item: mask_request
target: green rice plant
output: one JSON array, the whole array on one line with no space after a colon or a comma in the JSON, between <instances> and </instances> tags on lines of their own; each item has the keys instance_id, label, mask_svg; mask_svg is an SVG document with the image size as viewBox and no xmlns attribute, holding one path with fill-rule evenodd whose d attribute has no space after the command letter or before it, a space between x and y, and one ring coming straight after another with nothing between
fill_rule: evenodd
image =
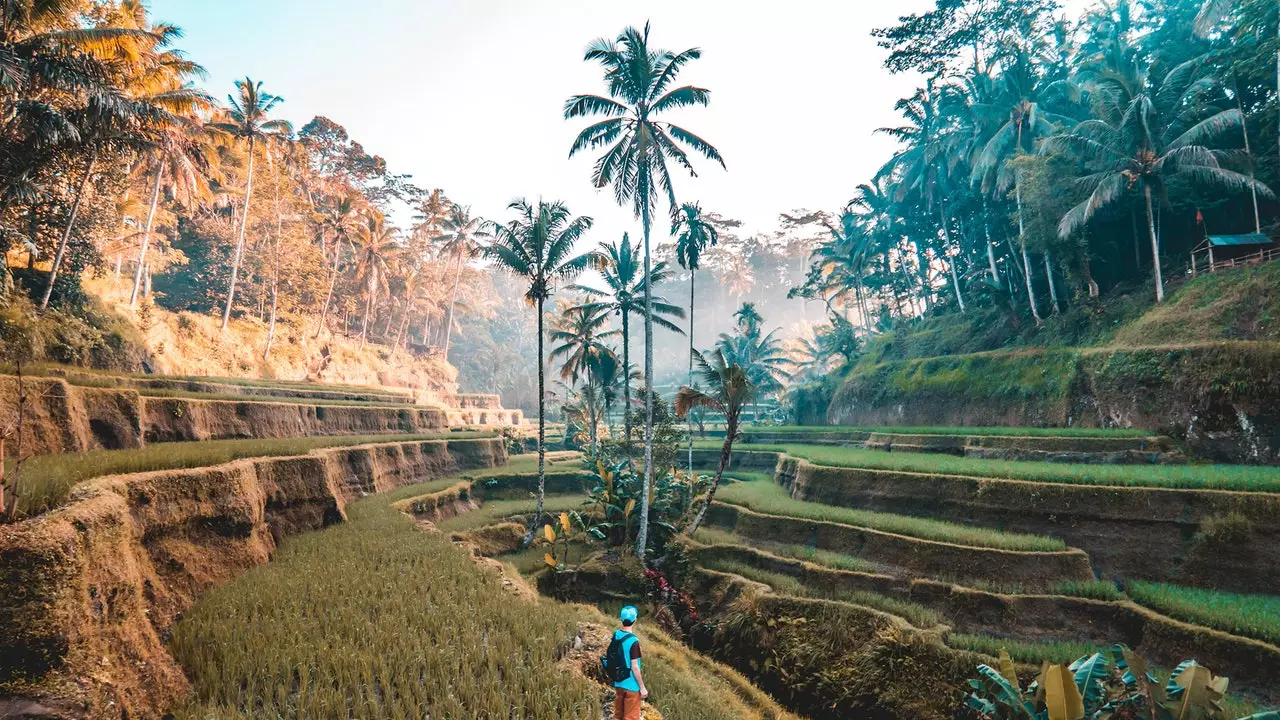
<instances>
[{"instance_id":1,"label":"green rice plant","mask_svg":"<svg viewBox=\"0 0 1280 720\"><path fill-rule=\"evenodd\" d=\"M1116 586L1114 582L1102 580L1076 581L1064 581L1046 591L1028 593L1022 585L1017 583L1004 583L980 579L959 581L946 577L945 582L993 593L1012 595L1037 594L1059 595L1109 601L1120 600L1125 596Z\"/></svg>"},{"instance_id":2,"label":"green rice plant","mask_svg":"<svg viewBox=\"0 0 1280 720\"><path fill-rule=\"evenodd\" d=\"M350 504L348 523L286 540L273 561L207 593L175 627L170 647L192 681L193 698L174 714L179 718L234 717L272 718L367 717L403 718L450 717L599 718L600 686L556 668L559 653L575 636L579 611L545 599L533 607L504 593L496 576L478 571L467 554L452 547L446 536L420 532L407 517L391 509L383 496Z\"/></svg>"},{"instance_id":3,"label":"green rice plant","mask_svg":"<svg viewBox=\"0 0 1280 720\"><path fill-rule=\"evenodd\" d=\"M1177 619L1215 629L1280 645L1280 596L1240 594L1158 583L1131 581L1126 586L1127 594L1136 602Z\"/></svg>"},{"instance_id":4,"label":"green rice plant","mask_svg":"<svg viewBox=\"0 0 1280 720\"><path fill-rule=\"evenodd\" d=\"M746 563L730 560L713 559L703 565L712 570L733 574L769 586L778 594L838 601L867 607L902 617L915 626L921 628L931 628L941 623L941 617L937 612L918 604L868 591L830 588L818 588L805 585L797 578L781 573L760 569Z\"/></svg>"},{"instance_id":5,"label":"green rice plant","mask_svg":"<svg viewBox=\"0 0 1280 720\"><path fill-rule=\"evenodd\" d=\"M418 434L304 437L299 438L222 440L182 443L162 443L134 449L93 451L35 456L25 461L19 491L19 513L28 516L39 514L61 505L74 486L92 478L118 474L205 467L247 458L303 455L317 449L380 443L392 443L493 437L495 433L475 432L438 432Z\"/></svg>"},{"instance_id":6,"label":"green rice plant","mask_svg":"<svg viewBox=\"0 0 1280 720\"><path fill-rule=\"evenodd\" d=\"M835 569L857 572L877 572L881 569L875 563L841 553L795 544L782 544L751 540L736 533L712 526L703 525L694 536L695 540L706 545L724 545L758 547L778 556L796 559Z\"/></svg>"},{"instance_id":7,"label":"green rice plant","mask_svg":"<svg viewBox=\"0 0 1280 720\"><path fill-rule=\"evenodd\" d=\"M1045 661L1056 664L1068 664L1080 658L1098 652L1098 648L1093 643L1064 641L1026 641L983 634L948 633L945 639L946 645L955 649L971 651L997 658L1001 649L1007 650L1010 656L1014 661L1038 666Z\"/></svg>"},{"instance_id":8,"label":"green rice plant","mask_svg":"<svg viewBox=\"0 0 1280 720\"><path fill-rule=\"evenodd\" d=\"M1264 466L1220 465L1118 465L1051 463L959 457L941 454L890 452L844 447L795 444L765 445L737 445L734 450L784 452L789 455L807 460L817 465L970 477L1023 480L1064 484L1230 490L1258 492L1280 492L1280 468Z\"/></svg>"},{"instance_id":9,"label":"green rice plant","mask_svg":"<svg viewBox=\"0 0 1280 720\"><path fill-rule=\"evenodd\" d=\"M890 434L953 436L1104 438L1148 437L1157 434L1147 430L1123 428L1089 428L1075 427L1053 428L1031 427L978 427L956 426L753 426L743 429L748 433L853 433L872 432Z\"/></svg>"},{"instance_id":10,"label":"green rice plant","mask_svg":"<svg viewBox=\"0 0 1280 720\"><path fill-rule=\"evenodd\" d=\"M531 516L536 510L535 499L518 499L516 500L499 500L486 502L477 510L459 515L440 521L437 525L438 529L446 534L467 531L498 523L509 517L518 516ZM559 512L582 509L587 497L579 493L569 495L546 495L544 502L544 517L550 523Z\"/></svg>"},{"instance_id":11,"label":"green rice plant","mask_svg":"<svg viewBox=\"0 0 1280 720\"><path fill-rule=\"evenodd\" d=\"M785 488L771 481L752 481L727 485L720 490L718 499L726 503L741 506L760 513L785 516L845 524L918 538L962 545L1020 551L1060 551L1067 547L1061 539L1042 536L1001 532L994 530L914 517L833 506L791 499Z\"/></svg>"}]
</instances>

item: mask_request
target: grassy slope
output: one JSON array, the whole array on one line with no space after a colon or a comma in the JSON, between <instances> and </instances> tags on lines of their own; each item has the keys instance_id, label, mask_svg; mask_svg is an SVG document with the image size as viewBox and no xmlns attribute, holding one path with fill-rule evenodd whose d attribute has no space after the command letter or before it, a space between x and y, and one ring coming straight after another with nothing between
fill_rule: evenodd
<instances>
[{"instance_id":1,"label":"grassy slope","mask_svg":"<svg viewBox=\"0 0 1280 720\"><path fill-rule=\"evenodd\" d=\"M557 668L558 650L571 641L578 623L604 620L595 610L541 599L534 607L503 592L497 577L483 572L443 534L426 534L390 506L396 501L448 488L458 480L449 478L368 498L348 506L349 523L288 540L272 562L206 595L176 627L171 647L192 678L195 694L175 715L180 718L445 717L599 718L601 687ZM740 678L695 656L674 642L651 634L646 638L646 677L655 694L653 702L668 720L737 720L748 715L743 699L761 697Z\"/></svg>"},{"instance_id":2,"label":"grassy slope","mask_svg":"<svg viewBox=\"0 0 1280 720\"><path fill-rule=\"evenodd\" d=\"M956 457L940 454L885 452L842 447L789 444L773 445L738 444L736 449L784 452L819 465L1019 480L1068 484L1230 490L1258 492L1280 492L1280 467L1224 465L1113 465L1046 463ZM719 448L719 443L706 442L695 445L704 449Z\"/></svg>"},{"instance_id":3,"label":"grassy slope","mask_svg":"<svg viewBox=\"0 0 1280 720\"><path fill-rule=\"evenodd\" d=\"M914 517L839 507L791 499L785 488L769 480L733 483L722 487L716 497L723 502L742 506L757 512L845 524L924 539L963 545L1021 551L1056 551L1066 549L1061 539L1031 535L999 532L994 530Z\"/></svg>"},{"instance_id":4,"label":"grassy slope","mask_svg":"<svg viewBox=\"0 0 1280 720\"><path fill-rule=\"evenodd\" d=\"M149 471L204 467L244 458L301 455L320 448L343 447L374 443L493 437L494 433L472 432L446 432L440 433L232 440L156 444L137 449L107 450L37 456L25 461L19 491L20 512L31 515L46 511L62 503L75 485L95 477Z\"/></svg>"}]
</instances>

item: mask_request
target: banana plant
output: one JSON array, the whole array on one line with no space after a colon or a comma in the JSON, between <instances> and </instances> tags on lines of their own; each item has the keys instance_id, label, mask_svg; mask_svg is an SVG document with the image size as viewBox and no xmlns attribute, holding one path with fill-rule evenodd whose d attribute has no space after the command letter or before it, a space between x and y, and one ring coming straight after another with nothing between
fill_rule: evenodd
<instances>
[{"instance_id":1,"label":"banana plant","mask_svg":"<svg viewBox=\"0 0 1280 720\"><path fill-rule=\"evenodd\" d=\"M1001 650L997 669L983 664L977 668L978 678L968 681L972 691L965 696L965 706L983 720L1108 720L1114 718L1142 718L1146 720L1228 720L1221 703L1226 694L1229 681L1189 659L1174 669L1167 683L1161 685L1150 671L1146 661L1124 645L1115 645L1109 651L1083 657L1067 666L1045 663L1034 681L1024 690L1020 685L1008 652ZM1272 711L1258 714L1242 720L1280 720L1280 713Z\"/></svg>"}]
</instances>

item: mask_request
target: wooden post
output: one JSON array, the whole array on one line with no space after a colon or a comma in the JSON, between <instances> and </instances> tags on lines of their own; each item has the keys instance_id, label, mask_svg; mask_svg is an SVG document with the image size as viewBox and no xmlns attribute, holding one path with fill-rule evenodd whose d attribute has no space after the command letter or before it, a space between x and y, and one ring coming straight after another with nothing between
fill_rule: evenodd
<instances>
[{"instance_id":1,"label":"wooden post","mask_svg":"<svg viewBox=\"0 0 1280 720\"><path fill-rule=\"evenodd\" d=\"M1210 272L1215 271L1215 263L1213 251L1211 242L1208 247L1209 261L1209 268Z\"/></svg>"},{"instance_id":2,"label":"wooden post","mask_svg":"<svg viewBox=\"0 0 1280 720\"><path fill-rule=\"evenodd\" d=\"M1195 277L1197 273L1195 252L1193 250L1190 254L1191 258L1191 266L1193 277Z\"/></svg>"}]
</instances>

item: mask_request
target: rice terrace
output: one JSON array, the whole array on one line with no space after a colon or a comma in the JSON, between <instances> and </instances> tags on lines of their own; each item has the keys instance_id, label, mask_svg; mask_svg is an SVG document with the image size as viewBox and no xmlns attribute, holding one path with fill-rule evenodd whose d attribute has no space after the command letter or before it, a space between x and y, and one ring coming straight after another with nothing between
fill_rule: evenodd
<instances>
[{"instance_id":1,"label":"rice terrace","mask_svg":"<svg viewBox=\"0 0 1280 720\"><path fill-rule=\"evenodd\" d=\"M1275 0L904 0L894 3L647 3L273 0L0 0L0 718L114 720L348 719L517 720L1280 720L1280 7Z\"/></svg>"}]
</instances>

